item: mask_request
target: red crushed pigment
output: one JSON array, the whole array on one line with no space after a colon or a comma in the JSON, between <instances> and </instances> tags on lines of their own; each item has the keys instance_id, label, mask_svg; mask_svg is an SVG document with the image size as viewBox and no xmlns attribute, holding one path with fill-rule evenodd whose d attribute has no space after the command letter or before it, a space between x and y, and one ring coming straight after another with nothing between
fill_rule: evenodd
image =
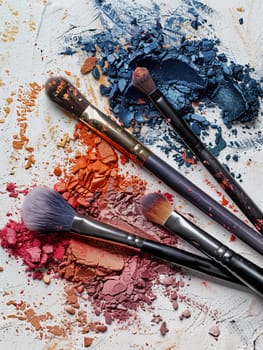
<instances>
[{"instance_id":1,"label":"red crushed pigment","mask_svg":"<svg viewBox=\"0 0 263 350\"><path fill-rule=\"evenodd\" d=\"M13 256L22 258L24 264L28 266L28 270L33 270L33 277L43 279L43 274L38 270L44 267L54 269L55 267L65 254L66 247L68 246L68 240L64 237L58 234L51 233L53 234L40 235L35 232L30 231L25 228L23 224L10 220L2 230L0 230L0 236L1 246L9 251Z\"/></svg>"},{"instance_id":2,"label":"red crushed pigment","mask_svg":"<svg viewBox=\"0 0 263 350\"><path fill-rule=\"evenodd\" d=\"M45 268L56 273L62 278L72 283L73 287L66 293L67 303L65 310L69 316L74 317L79 307L78 298L86 294L94 310L95 315L104 315L105 321L108 325L114 320L126 320L139 308L144 309L151 306L156 297L153 291L153 285L159 284L163 294L171 300L175 310L178 308L177 293L183 284L181 276L176 275L176 270L167 264L145 255L140 254L126 247L119 247L109 243L97 242L75 236L62 234L40 234L27 230L23 224L10 220L0 232L1 245L12 255L21 258L34 278L46 278L40 268ZM74 138L83 145L83 153L76 152L75 157L68 159L69 166L56 166L54 172L58 179L54 187L77 212L95 217L99 220L105 222L141 236L168 244L176 244L176 238L161 228L147 221L142 214L140 201L146 190L146 183L136 177L119 174L119 158L115 150L108 144L90 131L82 123L77 123L74 134ZM11 193L15 193L15 186L10 185L8 189ZM167 330L162 328L161 334L165 334ZM90 340L85 343L87 347Z\"/></svg>"}]
</instances>

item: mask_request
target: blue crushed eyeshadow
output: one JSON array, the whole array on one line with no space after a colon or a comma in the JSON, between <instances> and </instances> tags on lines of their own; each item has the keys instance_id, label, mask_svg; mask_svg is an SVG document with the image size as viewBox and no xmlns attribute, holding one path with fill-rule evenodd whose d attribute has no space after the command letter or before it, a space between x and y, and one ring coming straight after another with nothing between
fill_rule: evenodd
<instances>
[{"instance_id":1,"label":"blue crushed eyeshadow","mask_svg":"<svg viewBox=\"0 0 263 350\"><path fill-rule=\"evenodd\" d=\"M78 51L72 49L71 47L67 47L64 51L60 52L61 55L64 55L69 56L74 54Z\"/></svg>"},{"instance_id":2,"label":"blue crushed eyeshadow","mask_svg":"<svg viewBox=\"0 0 263 350\"><path fill-rule=\"evenodd\" d=\"M217 129L215 141L215 146L213 147L209 147L209 148L211 152L214 156L218 157L221 151L226 148L227 145L225 140L224 140L222 136L222 132L221 127L218 127Z\"/></svg>"},{"instance_id":3,"label":"blue crushed eyeshadow","mask_svg":"<svg viewBox=\"0 0 263 350\"><path fill-rule=\"evenodd\" d=\"M106 86L103 84L101 84L100 87L100 94L103 96L107 96L107 97L109 96L111 91L111 87Z\"/></svg>"},{"instance_id":4,"label":"blue crushed eyeshadow","mask_svg":"<svg viewBox=\"0 0 263 350\"><path fill-rule=\"evenodd\" d=\"M245 124L254 120L258 115L260 107L259 98L263 96L263 92L259 82L251 77L252 68L230 61L224 52L218 52L219 40L207 38L187 40L183 28L186 21L196 32L205 21L198 13L199 9L208 14L213 10L197 0L185 0L186 10L188 14L185 18L172 11L162 24L159 22L160 8L153 2L151 12L147 13L133 10L132 6L121 13L106 1L96 0L96 4L104 17L102 23L106 29L99 32L91 33L86 37L82 34L73 48L67 48L62 54L71 55L79 48L88 54L97 54L97 66L101 67L102 74L107 77L110 86L100 85L100 92L102 96L107 96L111 110L118 117L125 127L131 127L136 136L140 138L141 126L146 126L150 129L155 130L163 127L164 123L158 112L145 97L141 92L131 85L132 71L139 66L144 66L148 68L157 86L176 109L177 113L187 121L196 135L206 138L209 134L208 128L214 129L216 133L214 143L208 146L216 157L226 147L221 128L216 122L211 123L201 114L197 114L193 107L194 102L198 103L198 111L205 107L218 106L221 112L222 119L227 128L231 129L233 136L237 135L236 129L232 129L234 123L240 122ZM179 166L186 164L182 155L186 148L168 124L165 133L161 133L160 142L156 145L168 156L172 156ZM93 77L98 80L101 75L97 67L92 70ZM231 141L230 145L238 144L238 141ZM111 26L107 27L107 20L110 20ZM112 24L116 31L112 30Z\"/></svg>"},{"instance_id":5,"label":"blue crushed eyeshadow","mask_svg":"<svg viewBox=\"0 0 263 350\"><path fill-rule=\"evenodd\" d=\"M92 71L93 78L94 77L97 81L100 77L100 73L97 67L95 67Z\"/></svg>"}]
</instances>

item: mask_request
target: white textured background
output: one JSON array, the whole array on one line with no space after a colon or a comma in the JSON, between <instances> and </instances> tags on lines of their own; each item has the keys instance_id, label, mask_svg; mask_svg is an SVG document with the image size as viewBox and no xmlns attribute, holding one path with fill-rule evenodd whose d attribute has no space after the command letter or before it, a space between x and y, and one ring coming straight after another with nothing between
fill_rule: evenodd
<instances>
[{"instance_id":1,"label":"white textured background","mask_svg":"<svg viewBox=\"0 0 263 350\"><path fill-rule=\"evenodd\" d=\"M36 82L40 85L44 83L50 72L63 75L70 70L73 78L78 75L83 58L81 55L63 56L58 54L61 49L63 35L75 26L79 32L93 28L100 29L100 23L97 10L89 0L48 1L34 0L21 1L0 0L0 118L5 120L0 125L0 206L1 210L0 225L4 226L8 219L4 214L8 211L17 212L19 217L20 202L8 197L5 188L7 182L15 182L22 188L33 183L53 184L55 180L52 176L47 176L64 156L63 150L58 150L56 145L66 132L71 132L74 127L74 121L69 120L50 103L42 91L36 100L36 105L26 114L28 129L29 145L35 147L35 165L28 170L24 170L26 151L14 151L12 147L13 135L19 133L20 127L16 115L18 104L17 97L19 90L26 91L29 83ZM113 324L105 334L98 335L91 349L150 349L173 350L178 349L263 350L263 304L261 299L249 292L210 281L206 288L198 277L193 277L189 286L184 287L184 293L191 298L191 318L182 321L178 319L179 311L175 314L169 301L160 295L155 304L156 310L167 322L169 330L165 337L161 337L157 327L150 326L151 315L146 312L141 314L140 319L127 329ZM262 77L263 39L262 25L263 9L263 0L244 1L207 0L203 1L217 11L208 18L221 42L222 51L226 51L236 62L243 64L249 63L255 70L255 75L258 79ZM21 263L11 258L1 248L0 253L0 266L4 266L4 271L0 273L0 314L10 313L10 308L5 304L8 299L23 300L31 304L44 302L40 309L44 311L50 310L59 319L63 313L63 282L59 281L48 286L38 281L31 281L29 285ZM0 319L0 349L24 350L25 349L44 350L53 344L55 349L82 349L82 338L77 329L70 339L40 340L31 332L26 331L26 325L14 319ZM242 185L262 209L263 203L262 179L263 175L263 149L259 144L260 152L251 148L245 153L239 152L239 162L234 164L237 173L241 172L243 180ZM201 224L217 234L220 239L263 267L262 257L238 241L229 243L229 234L197 212ZM204 172L197 166L190 180L203 187ZM221 333L217 341L208 334L208 329L217 323ZM183 1L159 1L163 9L174 8ZM108 109L95 92L92 102L101 109ZM244 26L239 26L237 6L246 9L241 15L244 19ZM13 101L9 106L11 110L9 114L5 115L6 98L10 97L14 92ZM90 81L86 77L80 80L81 89L84 93ZM151 178L140 169L135 168L135 173L151 182ZM258 130L262 128L262 124L258 120L253 127ZM214 192L208 187L206 191L215 196ZM247 166L248 158L252 159L251 165ZM194 213L196 209L189 205L189 209ZM152 1L141 1L145 6ZM6 292L10 293L8 298L4 296ZM118 2L112 1L113 5L117 6ZM21 298L21 290L25 291ZM208 307L206 312L202 306Z\"/></svg>"}]
</instances>

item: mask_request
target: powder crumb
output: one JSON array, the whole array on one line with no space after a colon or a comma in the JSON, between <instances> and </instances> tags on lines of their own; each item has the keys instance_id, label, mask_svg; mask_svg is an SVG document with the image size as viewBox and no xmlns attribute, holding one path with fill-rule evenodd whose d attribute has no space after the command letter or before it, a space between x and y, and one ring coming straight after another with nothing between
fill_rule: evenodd
<instances>
[{"instance_id":1,"label":"powder crumb","mask_svg":"<svg viewBox=\"0 0 263 350\"><path fill-rule=\"evenodd\" d=\"M0 266L0 272L3 272L4 269L2 269L4 268Z\"/></svg>"},{"instance_id":2,"label":"powder crumb","mask_svg":"<svg viewBox=\"0 0 263 350\"><path fill-rule=\"evenodd\" d=\"M60 166L56 166L54 169L54 171L53 171L55 176L59 177L60 175L61 177L62 171L62 170Z\"/></svg>"},{"instance_id":3,"label":"powder crumb","mask_svg":"<svg viewBox=\"0 0 263 350\"><path fill-rule=\"evenodd\" d=\"M218 338L220 334L220 329L216 326L214 326L210 328L208 332L209 334L215 338Z\"/></svg>"},{"instance_id":4,"label":"powder crumb","mask_svg":"<svg viewBox=\"0 0 263 350\"><path fill-rule=\"evenodd\" d=\"M91 56L87 58L84 62L82 66L80 71L81 71L82 74L86 74L92 71L96 64L96 57L92 56Z\"/></svg>"},{"instance_id":5,"label":"powder crumb","mask_svg":"<svg viewBox=\"0 0 263 350\"><path fill-rule=\"evenodd\" d=\"M70 314L73 315L76 313L76 309L72 306L69 305L65 307L65 311Z\"/></svg>"},{"instance_id":6,"label":"powder crumb","mask_svg":"<svg viewBox=\"0 0 263 350\"><path fill-rule=\"evenodd\" d=\"M188 309L186 309L186 311L185 309L179 317L180 320L183 320L185 318L190 318L191 316L191 311Z\"/></svg>"},{"instance_id":7,"label":"powder crumb","mask_svg":"<svg viewBox=\"0 0 263 350\"><path fill-rule=\"evenodd\" d=\"M63 328L59 326L47 326L47 328L48 332L49 332L55 335L56 336L65 336L66 330Z\"/></svg>"},{"instance_id":8,"label":"powder crumb","mask_svg":"<svg viewBox=\"0 0 263 350\"><path fill-rule=\"evenodd\" d=\"M236 239L235 235L231 234L230 239L229 239L231 242L236 240Z\"/></svg>"},{"instance_id":9,"label":"powder crumb","mask_svg":"<svg viewBox=\"0 0 263 350\"><path fill-rule=\"evenodd\" d=\"M88 347L92 345L94 338L88 337L84 337L84 347Z\"/></svg>"},{"instance_id":10,"label":"powder crumb","mask_svg":"<svg viewBox=\"0 0 263 350\"><path fill-rule=\"evenodd\" d=\"M51 276L47 274L46 273L43 277L43 280L45 284L49 285L51 281Z\"/></svg>"},{"instance_id":11,"label":"powder crumb","mask_svg":"<svg viewBox=\"0 0 263 350\"><path fill-rule=\"evenodd\" d=\"M160 328L160 332L162 336L165 336L166 333L169 332L169 328L168 330L167 325L165 321L161 324Z\"/></svg>"},{"instance_id":12,"label":"powder crumb","mask_svg":"<svg viewBox=\"0 0 263 350\"><path fill-rule=\"evenodd\" d=\"M175 291L174 290L171 294L171 296L170 296L172 300L177 300L178 298L177 292Z\"/></svg>"},{"instance_id":13,"label":"powder crumb","mask_svg":"<svg viewBox=\"0 0 263 350\"><path fill-rule=\"evenodd\" d=\"M172 305L172 306L174 310L178 310L179 306L178 302L176 301L178 300L173 300Z\"/></svg>"},{"instance_id":14,"label":"powder crumb","mask_svg":"<svg viewBox=\"0 0 263 350\"><path fill-rule=\"evenodd\" d=\"M65 148L66 144L68 144L70 142L70 138L68 134L69 133L65 133L58 143L57 142L57 147L61 148Z\"/></svg>"},{"instance_id":15,"label":"powder crumb","mask_svg":"<svg viewBox=\"0 0 263 350\"><path fill-rule=\"evenodd\" d=\"M152 322L153 322L157 324L161 322L162 322L162 318L159 314L157 315L153 315L153 317L151 321Z\"/></svg>"}]
</instances>

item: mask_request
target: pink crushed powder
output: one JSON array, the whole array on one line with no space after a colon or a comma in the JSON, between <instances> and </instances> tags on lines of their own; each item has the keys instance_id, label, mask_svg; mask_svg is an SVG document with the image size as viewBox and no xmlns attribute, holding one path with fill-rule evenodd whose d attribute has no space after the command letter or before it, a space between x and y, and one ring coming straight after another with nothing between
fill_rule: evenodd
<instances>
[{"instance_id":1,"label":"pink crushed powder","mask_svg":"<svg viewBox=\"0 0 263 350\"><path fill-rule=\"evenodd\" d=\"M79 307L78 298L89 299L95 315L103 315L106 324L111 324L113 320L121 322L135 316L138 309L154 311L153 302L158 296L154 293L154 286L159 285L162 294L169 298L174 309L177 310L179 301L183 300L179 291L184 284L181 270L157 259L122 246L117 246L113 244L93 241L63 233L40 234L27 230L22 223L9 220L4 228L0 230L0 244L13 256L21 259L26 267L27 274L35 279L41 279L49 285L51 274L64 279L72 286L74 291L67 303L67 313L70 318L74 316ZM171 245L176 245L176 237L145 219L141 212L141 199L146 190L146 183L135 177L126 178L118 173L118 160L116 152L79 124L75 136L89 146L87 155L77 155L72 161L73 166L69 173L61 172L59 180L54 186L75 209L79 213L96 218L101 221L115 226L143 237ZM5 187L10 197L18 200L20 196L28 194L28 189L18 190L17 184L11 182ZM163 335L168 331L165 322L161 327L160 331Z\"/></svg>"},{"instance_id":2,"label":"pink crushed powder","mask_svg":"<svg viewBox=\"0 0 263 350\"><path fill-rule=\"evenodd\" d=\"M42 268L49 268L54 270L64 255L69 241L63 236L54 233L41 235L26 229L23 224L12 220L9 221L1 231L0 229L0 242L2 247L8 250L9 253L15 257L19 257L27 267L27 271L33 271L33 278L43 279L43 273L38 270Z\"/></svg>"},{"instance_id":3,"label":"pink crushed powder","mask_svg":"<svg viewBox=\"0 0 263 350\"><path fill-rule=\"evenodd\" d=\"M0 238L2 247L8 250L10 254L16 257L20 257L26 266L26 270L35 278L41 279L45 276L40 268L45 268L55 273L62 278L71 282L76 286L75 290L77 295L81 296L85 290L97 316L104 314L106 324L110 324L114 320L121 321L128 320L139 309L151 309L153 301L158 297L153 291L153 285L159 285L162 291L171 301L172 305L177 301L177 295L183 283L183 275L175 275L179 270L166 263L152 257L135 252L129 248L121 247L109 243L95 242L75 236L74 237L60 233L40 234L27 230L22 223L10 220L0 232ZM123 192L118 192L114 189L109 189L101 200L93 203L91 211L99 220L119 227L126 230L148 238L168 244L176 244L176 238L161 228L147 221L141 213L140 201L144 191L144 184L140 183L136 189L131 185ZM87 215L86 208L78 208Z\"/></svg>"},{"instance_id":4,"label":"pink crushed powder","mask_svg":"<svg viewBox=\"0 0 263 350\"><path fill-rule=\"evenodd\" d=\"M28 189L24 190L18 190L17 188L17 184L12 182L10 182L6 184L6 190L9 194L9 197L14 198L18 198L18 197L21 193L25 195L28 193Z\"/></svg>"}]
</instances>

